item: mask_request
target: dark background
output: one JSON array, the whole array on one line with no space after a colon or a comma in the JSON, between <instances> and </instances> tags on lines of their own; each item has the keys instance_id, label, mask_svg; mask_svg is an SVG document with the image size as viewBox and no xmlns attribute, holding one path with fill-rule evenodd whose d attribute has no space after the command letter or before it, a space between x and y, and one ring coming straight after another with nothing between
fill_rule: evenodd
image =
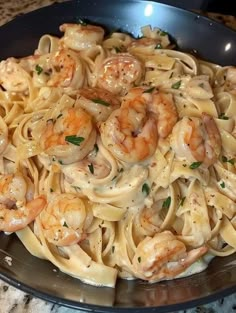
<instances>
[{"instance_id":1,"label":"dark background","mask_svg":"<svg viewBox=\"0 0 236 313\"><path fill-rule=\"evenodd\" d=\"M207 6L206 8L202 8L210 12L217 12L225 14L234 15L236 16L236 1L234 0L208 0Z\"/></svg>"},{"instance_id":2,"label":"dark background","mask_svg":"<svg viewBox=\"0 0 236 313\"><path fill-rule=\"evenodd\" d=\"M156 1L176 6L187 9L191 9L200 10L211 12L216 12L231 15L235 15L236 17L236 0L158 0Z\"/></svg>"}]
</instances>

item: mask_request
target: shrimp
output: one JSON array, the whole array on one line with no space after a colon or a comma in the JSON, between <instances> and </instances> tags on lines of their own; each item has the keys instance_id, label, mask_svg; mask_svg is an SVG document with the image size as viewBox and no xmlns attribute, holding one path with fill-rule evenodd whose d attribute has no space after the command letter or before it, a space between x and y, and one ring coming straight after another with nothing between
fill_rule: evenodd
<instances>
[{"instance_id":1,"label":"shrimp","mask_svg":"<svg viewBox=\"0 0 236 313\"><path fill-rule=\"evenodd\" d=\"M228 68L226 74L226 81L228 89L233 91L236 92L235 90L236 88L236 67L231 66L229 67Z\"/></svg>"},{"instance_id":2,"label":"shrimp","mask_svg":"<svg viewBox=\"0 0 236 313\"><path fill-rule=\"evenodd\" d=\"M64 32L65 33L62 39L62 42L69 48L78 51L84 50L92 47L98 44L101 44L102 41L104 36L104 29L98 26L91 25L73 24L65 23L60 26L60 31Z\"/></svg>"},{"instance_id":3,"label":"shrimp","mask_svg":"<svg viewBox=\"0 0 236 313\"><path fill-rule=\"evenodd\" d=\"M170 231L164 231L161 233L156 234L153 238L147 237L139 243L136 251L132 261L135 270L135 274L140 278L151 282L172 279L183 272L191 265L195 262L203 255L207 252L208 248L204 246L188 251L187 253L185 244L177 239Z\"/></svg>"},{"instance_id":4,"label":"shrimp","mask_svg":"<svg viewBox=\"0 0 236 313\"><path fill-rule=\"evenodd\" d=\"M163 139L167 137L171 132L178 119L177 109L173 100L173 96L171 94L159 92L154 92L150 94L145 93L146 100L150 103L148 107L151 112L154 113L157 123L158 135Z\"/></svg>"},{"instance_id":5,"label":"shrimp","mask_svg":"<svg viewBox=\"0 0 236 313\"><path fill-rule=\"evenodd\" d=\"M161 40L158 38L152 38L142 37L142 38L135 40L134 40L129 44L127 48L129 52L132 51L133 48L139 48L143 49L147 48L149 51L153 51L158 44L161 44Z\"/></svg>"},{"instance_id":6,"label":"shrimp","mask_svg":"<svg viewBox=\"0 0 236 313\"><path fill-rule=\"evenodd\" d=\"M9 59L0 62L0 85L6 90L10 92L24 92L28 90L28 83L27 74L21 66L20 66L15 58L7 58Z\"/></svg>"},{"instance_id":7,"label":"shrimp","mask_svg":"<svg viewBox=\"0 0 236 313\"><path fill-rule=\"evenodd\" d=\"M109 91L98 88L83 88L78 91L77 103L84 109L94 117L97 122L105 121L108 118L112 111L120 106L120 102L117 96L109 92Z\"/></svg>"},{"instance_id":8,"label":"shrimp","mask_svg":"<svg viewBox=\"0 0 236 313\"><path fill-rule=\"evenodd\" d=\"M7 232L14 232L24 228L35 219L40 212L45 208L46 202L44 196L39 196L33 200L33 186L31 182L28 177L24 177L21 173L16 173L14 174L8 174L0 176L0 230Z\"/></svg>"},{"instance_id":9,"label":"shrimp","mask_svg":"<svg viewBox=\"0 0 236 313\"><path fill-rule=\"evenodd\" d=\"M51 54L49 58L48 65L49 68L46 69L46 73L49 73L49 78L47 82L47 86L52 87L67 87L80 88L83 84L85 72L84 73L84 68L78 57L76 53L67 49L63 49Z\"/></svg>"},{"instance_id":10,"label":"shrimp","mask_svg":"<svg viewBox=\"0 0 236 313\"><path fill-rule=\"evenodd\" d=\"M181 158L186 158L190 162L201 162L208 167L215 163L220 154L221 150L221 137L218 129L213 117L205 113L203 113L201 118L193 117L183 117L183 119L177 123L173 129L172 135L170 143L177 156Z\"/></svg>"},{"instance_id":11,"label":"shrimp","mask_svg":"<svg viewBox=\"0 0 236 313\"><path fill-rule=\"evenodd\" d=\"M81 108L77 107L72 107L70 108L65 108L57 118L56 120L50 119L46 122L46 125L40 137L40 144L43 150L49 155L56 157L60 163L69 164L78 161L82 159L93 149L96 139L96 131L94 127L92 122L92 118L86 111Z\"/></svg>"},{"instance_id":12,"label":"shrimp","mask_svg":"<svg viewBox=\"0 0 236 313\"><path fill-rule=\"evenodd\" d=\"M87 214L86 208L84 202L76 195L68 193L58 195L58 194L53 195L46 207L40 214L40 219L44 235L49 242L55 245L60 246L66 246L78 243L79 242L86 238L85 230L89 226L91 222L91 218L90 214Z\"/></svg>"},{"instance_id":13,"label":"shrimp","mask_svg":"<svg viewBox=\"0 0 236 313\"><path fill-rule=\"evenodd\" d=\"M101 88L105 89L116 94L124 95L130 88L139 83L144 73L144 68L142 63L137 59L133 56L127 53L123 53L115 56L109 57L105 59L98 72L97 81L97 86Z\"/></svg>"},{"instance_id":14,"label":"shrimp","mask_svg":"<svg viewBox=\"0 0 236 313\"><path fill-rule=\"evenodd\" d=\"M133 88L123 99L120 109L114 111L107 120L107 121L101 124L100 128L101 136L103 143L107 148L112 153L118 158L124 161L133 163L142 161L152 156L156 149L158 141L158 135L161 138L165 138L171 132L172 128L177 120L177 112L172 99L171 95L155 92L150 93L142 88Z\"/></svg>"}]
</instances>

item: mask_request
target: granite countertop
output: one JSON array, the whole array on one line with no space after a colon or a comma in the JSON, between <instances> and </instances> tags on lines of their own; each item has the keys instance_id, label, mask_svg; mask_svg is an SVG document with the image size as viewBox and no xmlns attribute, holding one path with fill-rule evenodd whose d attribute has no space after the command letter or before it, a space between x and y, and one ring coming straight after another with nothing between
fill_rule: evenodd
<instances>
[{"instance_id":1,"label":"granite countertop","mask_svg":"<svg viewBox=\"0 0 236 313\"><path fill-rule=\"evenodd\" d=\"M78 313L79 311L60 306L38 299L15 288L0 280L0 313L52 313ZM0 25L1 25L9 21L16 16L22 14L29 12L40 7L46 6L58 2L63 2L66 0L60 0L56 1L50 0L7 0L9 1L0 0ZM236 312L236 293L217 301L191 309L177 312L179 313L231 313ZM226 16L216 13L204 13L205 15L217 20L236 30L236 18L232 16Z\"/></svg>"}]
</instances>

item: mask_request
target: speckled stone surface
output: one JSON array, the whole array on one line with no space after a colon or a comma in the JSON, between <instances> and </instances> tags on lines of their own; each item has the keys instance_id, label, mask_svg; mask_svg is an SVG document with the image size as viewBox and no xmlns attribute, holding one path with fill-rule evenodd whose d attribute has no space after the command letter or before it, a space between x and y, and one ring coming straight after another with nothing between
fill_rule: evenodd
<instances>
[{"instance_id":1,"label":"speckled stone surface","mask_svg":"<svg viewBox=\"0 0 236 313\"><path fill-rule=\"evenodd\" d=\"M9 21L16 16L22 14L32 11L38 8L44 7L58 2L65 2L65 0L59 0L55 1L51 0L11 0L0 0L0 25L1 25Z\"/></svg>"},{"instance_id":2,"label":"speckled stone surface","mask_svg":"<svg viewBox=\"0 0 236 313\"><path fill-rule=\"evenodd\" d=\"M47 302L44 301L31 296L11 286L0 280L0 313L77 313L81 311L71 309ZM29 12L38 8L43 7L58 2L63 2L66 0L59 0L55 1L51 0L44 0L40 1L38 0L0 0L0 25L1 25L9 21L16 16L22 14ZM236 313L236 293L234 294L211 303L194 308L177 312L179 313ZM226 16L216 13L205 13L205 15L219 21L236 30L236 18L232 16Z\"/></svg>"}]
</instances>

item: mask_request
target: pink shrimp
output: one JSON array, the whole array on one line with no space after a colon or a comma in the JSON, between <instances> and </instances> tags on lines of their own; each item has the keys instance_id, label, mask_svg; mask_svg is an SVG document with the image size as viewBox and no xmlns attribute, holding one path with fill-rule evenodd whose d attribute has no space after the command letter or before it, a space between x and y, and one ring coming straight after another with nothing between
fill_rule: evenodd
<instances>
[{"instance_id":1,"label":"pink shrimp","mask_svg":"<svg viewBox=\"0 0 236 313\"><path fill-rule=\"evenodd\" d=\"M177 156L185 158L191 162L202 162L204 165L209 166L215 163L220 154L221 148L221 137L218 129L213 117L205 113L203 113L201 118L193 117L185 117L180 121L176 124L172 132L171 145L175 152Z\"/></svg>"},{"instance_id":2,"label":"pink shrimp","mask_svg":"<svg viewBox=\"0 0 236 313\"><path fill-rule=\"evenodd\" d=\"M204 246L188 251L187 250L185 244L177 239L170 231L166 231L157 234L152 238L147 236L145 239L140 242L133 258L133 263L136 275L140 278L152 282L156 281L172 279L183 272L191 265L207 252L208 248Z\"/></svg>"},{"instance_id":3,"label":"pink shrimp","mask_svg":"<svg viewBox=\"0 0 236 313\"><path fill-rule=\"evenodd\" d=\"M0 175L0 230L7 232L14 232L24 228L33 221L44 208L46 204L46 200L44 196L39 196L34 199L33 196L33 186L31 181L26 177L19 173L14 174Z\"/></svg>"},{"instance_id":4,"label":"pink shrimp","mask_svg":"<svg viewBox=\"0 0 236 313\"><path fill-rule=\"evenodd\" d=\"M168 136L177 120L177 112L171 95L160 93L156 91L150 92L143 88L134 88L124 97L120 109L114 111L110 116L107 121L101 124L100 130L103 143L115 156L124 161L133 163L142 161L152 156L156 149L158 141L158 136L161 138Z\"/></svg>"}]
</instances>

